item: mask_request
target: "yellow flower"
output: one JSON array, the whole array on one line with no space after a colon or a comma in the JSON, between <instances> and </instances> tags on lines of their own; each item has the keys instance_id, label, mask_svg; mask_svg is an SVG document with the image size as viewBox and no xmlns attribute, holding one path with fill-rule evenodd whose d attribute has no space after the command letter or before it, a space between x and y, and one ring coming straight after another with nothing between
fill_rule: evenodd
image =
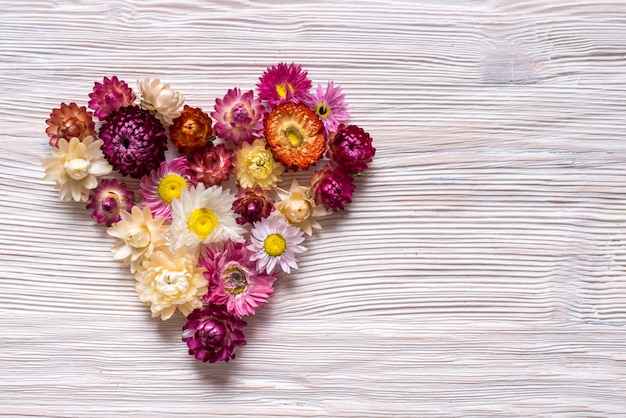
<instances>
[{"instance_id":1,"label":"yellow flower","mask_svg":"<svg viewBox=\"0 0 626 418\"><path fill-rule=\"evenodd\" d=\"M266 142L258 139L251 144L244 142L241 149L237 154L235 165L236 174L240 187L245 188L253 188L257 185L264 189L268 190L275 187L281 176L284 171L284 166L280 163L275 161L271 151L266 148Z\"/></svg>"},{"instance_id":2,"label":"yellow flower","mask_svg":"<svg viewBox=\"0 0 626 418\"><path fill-rule=\"evenodd\" d=\"M109 174L113 167L105 160L101 149L102 141L96 140L91 136L87 136L82 141L75 137L70 139L60 138L57 143L58 147L50 147L51 155L42 159L42 166L45 171L44 180L57 182L54 187L59 190L60 197L64 200L87 201L91 190L97 187L98 183L97 177Z\"/></svg>"},{"instance_id":3,"label":"yellow flower","mask_svg":"<svg viewBox=\"0 0 626 418\"><path fill-rule=\"evenodd\" d=\"M160 216L153 218L149 207L144 207L143 210L136 206L132 206L131 213L123 210L120 212L121 220L111 227L107 229L107 233L113 237L118 238L118 242L111 248L114 253L114 259L123 260L124 265L130 265L131 273L135 272L145 257L150 257L155 250L166 245L168 242L165 234L169 228L163 224L164 218Z\"/></svg>"},{"instance_id":4,"label":"yellow flower","mask_svg":"<svg viewBox=\"0 0 626 418\"><path fill-rule=\"evenodd\" d=\"M172 125L174 119L180 116L184 108L184 102L185 98L178 92L171 89L169 84L161 83L159 78L154 79L146 78L143 80L137 80L137 84L142 96L142 100L140 104L143 109L150 110L156 112L156 117L162 122L165 127Z\"/></svg>"},{"instance_id":5,"label":"yellow flower","mask_svg":"<svg viewBox=\"0 0 626 418\"><path fill-rule=\"evenodd\" d=\"M276 209L280 212L291 225L298 226L308 235L312 235L312 228L321 229L321 225L314 219L314 216L322 216L327 214L323 207L316 206L311 196L310 190L306 187L299 185L298 181L294 179L288 192L281 189L277 189L277 194L283 200L275 204Z\"/></svg>"},{"instance_id":6,"label":"yellow flower","mask_svg":"<svg viewBox=\"0 0 626 418\"><path fill-rule=\"evenodd\" d=\"M186 316L195 309L202 306L201 297L208 292L207 281L203 274L205 269L197 265L198 260L195 256L188 253L184 248L172 253L166 246L153 253L150 258L145 259L134 276L136 280L135 290L139 293L139 299L149 305L152 313L152 317L160 316L164 320L169 319L177 309Z\"/></svg>"}]
</instances>

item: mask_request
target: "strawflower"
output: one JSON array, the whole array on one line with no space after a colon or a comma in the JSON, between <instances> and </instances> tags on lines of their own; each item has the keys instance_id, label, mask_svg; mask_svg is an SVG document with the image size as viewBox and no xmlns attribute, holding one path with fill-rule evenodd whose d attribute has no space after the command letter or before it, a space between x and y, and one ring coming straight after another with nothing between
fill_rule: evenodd
<instances>
[{"instance_id":1,"label":"strawflower","mask_svg":"<svg viewBox=\"0 0 626 418\"><path fill-rule=\"evenodd\" d=\"M267 69L261 77L257 85L260 99L268 101L270 108L286 102L295 102L293 103L305 102L310 99L309 92L312 85L311 81L307 77L307 72L302 70L301 65L280 63L276 66L273 66Z\"/></svg>"},{"instance_id":2,"label":"strawflower","mask_svg":"<svg viewBox=\"0 0 626 418\"><path fill-rule=\"evenodd\" d=\"M209 116L199 108L195 108L185 105L182 114L174 119L172 124L169 128L170 136L174 145L182 152L186 153L198 148L201 148L214 139L213 133L212 122Z\"/></svg>"},{"instance_id":3,"label":"strawflower","mask_svg":"<svg viewBox=\"0 0 626 418\"><path fill-rule=\"evenodd\" d=\"M50 151L51 155L42 159L42 166L45 170L44 181L55 181L55 189L59 190L60 199L64 200L87 201L91 190L98 186L98 177L111 173L112 167L105 160L101 149L102 141L94 139L91 135L81 140L75 136L68 141L64 138L59 139L56 147L51 147Z\"/></svg>"},{"instance_id":4,"label":"strawflower","mask_svg":"<svg viewBox=\"0 0 626 418\"><path fill-rule=\"evenodd\" d=\"M98 223L104 223L108 226L112 226L112 224L121 220L121 210L130 211L134 204L134 193L128 189L127 185L119 182L115 179L102 179L99 185L90 193L89 202L85 209L92 210L92 217L96 219Z\"/></svg>"},{"instance_id":5,"label":"strawflower","mask_svg":"<svg viewBox=\"0 0 626 418\"><path fill-rule=\"evenodd\" d=\"M159 78L154 79L146 78L143 80L137 80L137 84L142 96L141 105L142 108L155 112L158 119L167 127L172 125L174 119L182 114L185 98L178 92L171 89L169 83L161 83Z\"/></svg>"},{"instance_id":6,"label":"strawflower","mask_svg":"<svg viewBox=\"0 0 626 418\"><path fill-rule=\"evenodd\" d=\"M277 210L281 213L290 224L298 227L304 231L307 235L312 235L312 228L319 229L322 227L314 218L314 216L321 216L326 214L322 207L316 206L311 196L311 192L309 188L299 185L298 181L294 179L288 191L277 189L277 193L282 200L275 205Z\"/></svg>"},{"instance_id":7,"label":"strawflower","mask_svg":"<svg viewBox=\"0 0 626 418\"><path fill-rule=\"evenodd\" d=\"M233 151L228 149L222 144L215 145L212 143L207 143L204 147L196 149L187 154L188 163L191 177L194 182L201 182L206 186L220 185L222 182L227 181L233 169Z\"/></svg>"},{"instance_id":8,"label":"strawflower","mask_svg":"<svg viewBox=\"0 0 626 418\"><path fill-rule=\"evenodd\" d=\"M134 273L137 269L145 257L150 257L155 250L167 245L168 241L166 235L169 226L163 225L164 217L153 218L149 208L145 206L142 210L137 206L133 206L130 212L123 210L120 212L121 220L116 223L111 227L107 229L107 233L118 240L113 246L111 250L114 253L113 258L117 260L122 260L124 265L130 266L130 271Z\"/></svg>"},{"instance_id":9,"label":"strawflower","mask_svg":"<svg viewBox=\"0 0 626 418\"><path fill-rule=\"evenodd\" d=\"M329 81L325 91L321 84L318 84L316 92L312 95L311 99L308 103L311 108L314 109L324 125L327 133L335 132L340 124L346 122L349 118L349 112L344 100L345 96L342 92L340 87L335 87L332 81Z\"/></svg>"},{"instance_id":10,"label":"strawflower","mask_svg":"<svg viewBox=\"0 0 626 418\"><path fill-rule=\"evenodd\" d=\"M236 347L245 345L246 341L243 332L246 322L233 316L227 312L223 305L210 305L199 309L195 310L187 316L187 322L183 327L182 340L187 343L190 355L204 362L214 363L218 361L228 361L236 358L235 351Z\"/></svg>"},{"instance_id":11,"label":"strawflower","mask_svg":"<svg viewBox=\"0 0 626 418\"><path fill-rule=\"evenodd\" d=\"M136 281L135 289L139 295L139 299L150 307L153 317L160 316L162 320L167 320L178 310L185 316L189 315L193 310L202 306L201 298L207 291L207 281L203 276L204 269L197 265L198 259L193 255L188 253L183 249L173 253L165 247L156 251L148 258L144 259L134 276Z\"/></svg>"},{"instance_id":12,"label":"strawflower","mask_svg":"<svg viewBox=\"0 0 626 418\"><path fill-rule=\"evenodd\" d=\"M322 205L328 210L336 211L344 209L344 204L351 203L351 196L355 187L353 179L345 170L340 167L334 168L327 164L323 169L315 173L311 180L312 186L311 190L315 204Z\"/></svg>"},{"instance_id":13,"label":"strawflower","mask_svg":"<svg viewBox=\"0 0 626 418\"><path fill-rule=\"evenodd\" d=\"M103 150L106 158L117 171L124 175L129 175L134 178L140 178L158 167L165 158L165 154L167 138L163 126L156 118L147 111L136 107L122 107L119 111L112 114L101 128L99 136L103 141Z\"/></svg>"},{"instance_id":14,"label":"strawflower","mask_svg":"<svg viewBox=\"0 0 626 418\"><path fill-rule=\"evenodd\" d=\"M254 314L258 306L267 302L273 291L273 283L277 280L275 276L259 272L251 258L251 251L242 243L236 243L228 240L223 244L223 249L216 245L209 246L203 259L200 260L200 265L206 269L204 274L209 282L209 292L203 297L203 301L220 305L225 305L228 312L238 317Z\"/></svg>"},{"instance_id":15,"label":"strawflower","mask_svg":"<svg viewBox=\"0 0 626 418\"><path fill-rule=\"evenodd\" d=\"M68 105L62 102L59 108L55 108L50 115L50 118L46 120L47 127L46 132L50 138L49 143L52 146L57 146L59 139L64 138L68 140L75 137L82 140L95 134L95 125L92 118L92 112L87 111L85 106L78 107L76 103L73 102Z\"/></svg>"},{"instance_id":16,"label":"strawflower","mask_svg":"<svg viewBox=\"0 0 626 418\"><path fill-rule=\"evenodd\" d=\"M183 190L189 188L193 183L190 178L187 159L183 156L167 161L163 161L160 165L158 169L141 178L139 191L144 205L149 207L154 216L162 216L167 220L171 220L171 205L173 200L179 198Z\"/></svg>"},{"instance_id":17,"label":"strawflower","mask_svg":"<svg viewBox=\"0 0 626 418\"><path fill-rule=\"evenodd\" d=\"M329 142L329 146L328 157L337 165L349 172L360 172L366 169L373 158L376 150L372 145L372 139L370 135L361 128L355 125L351 125L347 126L341 125Z\"/></svg>"},{"instance_id":18,"label":"strawflower","mask_svg":"<svg viewBox=\"0 0 626 418\"><path fill-rule=\"evenodd\" d=\"M296 169L300 168L306 170L311 165L315 164L322 156L326 148L326 138L323 124L314 112L307 105L288 102L274 108L264 120L265 134L268 143L275 157L287 167Z\"/></svg>"},{"instance_id":19,"label":"strawflower","mask_svg":"<svg viewBox=\"0 0 626 418\"><path fill-rule=\"evenodd\" d=\"M269 216L271 212L275 210L271 197L268 190L264 190L258 185L251 189L239 189L232 206L232 210L239 215L236 219L237 224L242 224L249 223L251 224Z\"/></svg>"},{"instance_id":20,"label":"strawflower","mask_svg":"<svg viewBox=\"0 0 626 418\"><path fill-rule=\"evenodd\" d=\"M258 185L264 189L270 189L276 186L284 170L284 166L280 163L275 161L272 152L266 148L266 143L261 140L256 140L251 144L243 143L241 148L237 154L235 165L237 179L241 188L252 188Z\"/></svg>"},{"instance_id":21,"label":"strawflower","mask_svg":"<svg viewBox=\"0 0 626 418\"><path fill-rule=\"evenodd\" d=\"M251 234L250 240L251 244L247 248L253 252L250 259L256 262L257 269L272 274L279 268L286 273L290 273L291 269L297 269L297 263L296 256L307 249L300 245L304 240L303 231L299 228L290 226L282 216L278 215L273 215L254 224Z\"/></svg>"},{"instance_id":22,"label":"strawflower","mask_svg":"<svg viewBox=\"0 0 626 418\"><path fill-rule=\"evenodd\" d=\"M107 76L103 78L103 83L95 82L93 92L89 94L90 100L87 106L94 111L94 115L99 119L104 120L112 113L118 111L121 107L130 106L134 103L136 97L134 93L127 83L117 78L117 76L113 76L110 80Z\"/></svg>"},{"instance_id":23,"label":"strawflower","mask_svg":"<svg viewBox=\"0 0 626 418\"><path fill-rule=\"evenodd\" d=\"M222 139L232 141L235 145L239 145L243 142L247 142L251 143L255 138L261 137L260 132L263 128L261 119L264 113L264 108L259 98L254 98L254 94L252 90L242 93L239 88L229 89L224 99L216 99L215 110L210 114L216 121L214 128L217 135Z\"/></svg>"}]
</instances>

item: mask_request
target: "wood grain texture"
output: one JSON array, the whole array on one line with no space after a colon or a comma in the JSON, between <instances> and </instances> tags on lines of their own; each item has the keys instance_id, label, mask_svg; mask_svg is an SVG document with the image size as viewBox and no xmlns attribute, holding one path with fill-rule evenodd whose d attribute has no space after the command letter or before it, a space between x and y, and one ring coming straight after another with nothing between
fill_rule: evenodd
<instances>
[{"instance_id":1,"label":"wood grain texture","mask_svg":"<svg viewBox=\"0 0 626 418\"><path fill-rule=\"evenodd\" d=\"M626 184L625 155L626 3L622 1L563 0L414 1L410 0L307 1L257 0L200 1L10 1L0 1L0 230L0 416L86 416L363 417L494 416L577 417L623 416L626 410ZM61 101L85 103L94 81L113 74L130 81L147 76L160 77L185 94L188 103L207 108L231 86L251 87L265 68L280 61L301 63L314 81L335 80L346 92L354 121L373 135L378 152L368 177L359 178L354 202L345 212L322 220L324 230L309 239L297 273L281 278L271 303L248 323L248 343L230 364L208 365L192 360L180 339L181 317L167 322L152 319L133 291L133 277L110 256L112 241L79 204L61 203L51 185L43 181L40 160L48 151L44 120Z\"/></svg>"}]
</instances>

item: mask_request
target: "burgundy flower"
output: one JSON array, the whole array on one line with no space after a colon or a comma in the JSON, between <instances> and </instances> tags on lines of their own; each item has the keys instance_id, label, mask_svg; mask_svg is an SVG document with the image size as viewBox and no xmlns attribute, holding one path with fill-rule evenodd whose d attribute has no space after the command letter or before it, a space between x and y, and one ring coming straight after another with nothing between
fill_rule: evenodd
<instances>
[{"instance_id":1,"label":"burgundy flower","mask_svg":"<svg viewBox=\"0 0 626 418\"><path fill-rule=\"evenodd\" d=\"M336 133L329 142L329 146L328 157L335 163L350 172L359 172L365 170L372 160L375 153L375 149L372 145L372 139L370 135L358 126L354 125L345 126L341 125Z\"/></svg>"},{"instance_id":2,"label":"burgundy flower","mask_svg":"<svg viewBox=\"0 0 626 418\"><path fill-rule=\"evenodd\" d=\"M316 204L322 204L327 210L331 209L336 212L344 209L343 204L351 202L351 196L355 186L352 178L349 173L340 167L333 167L326 165L323 169L315 173L311 180L313 197Z\"/></svg>"},{"instance_id":3,"label":"burgundy flower","mask_svg":"<svg viewBox=\"0 0 626 418\"><path fill-rule=\"evenodd\" d=\"M220 184L228 179L233 169L233 151L226 149L223 144L215 145L209 143L201 148L195 149L187 155L191 177L194 182L202 182L207 187Z\"/></svg>"},{"instance_id":4,"label":"burgundy flower","mask_svg":"<svg viewBox=\"0 0 626 418\"><path fill-rule=\"evenodd\" d=\"M118 222L121 218L120 212L123 210L130 212L134 204L134 193L128 189L127 185L123 183L119 183L116 179L102 179L97 187L93 189L90 195L89 202L86 208L93 211L92 217L96 219L98 223L104 223L108 226L112 226L113 223Z\"/></svg>"},{"instance_id":5,"label":"burgundy flower","mask_svg":"<svg viewBox=\"0 0 626 418\"><path fill-rule=\"evenodd\" d=\"M105 119L112 113L119 110L122 107L129 106L133 104L136 98L134 93L127 83L117 78L117 76L114 76L110 79L104 76L103 83L95 82L93 92L89 94L90 100L87 106L94 111L94 115L101 120Z\"/></svg>"},{"instance_id":6,"label":"burgundy flower","mask_svg":"<svg viewBox=\"0 0 626 418\"><path fill-rule=\"evenodd\" d=\"M244 224L247 222L251 224L269 216L271 212L275 210L273 203L268 190L264 190L258 185L253 189L240 188L232 207L233 211L241 216L235 219L238 224Z\"/></svg>"},{"instance_id":7,"label":"burgundy flower","mask_svg":"<svg viewBox=\"0 0 626 418\"><path fill-rule=\"evenodd\" d=\"M123 175L129 175L134 178L140 178L158 168L161 162L165 160L165 154L167 139L164 128L159 120L148 111L135 107L122 107L119 111L111 114L101 129L99 135L104 143L102 147L105 157L113 167Z\"/></svg>"},{"instance_id":8,"label":"burgundy flower","mask_svg":"<svg viewBox=\"0 0 626 418\"><path fill-rule=\"evenodd\" d=\"M242 330L248 323L229 314L223 305L210 305L205 307L196 309L188 315L187 322L183 327L182 340L187 343L190 355L194 355L196 359L206 362L214 363L218 361L228 361L235 358L235 348L247 344Z\"/></svg>"}]
</instances>

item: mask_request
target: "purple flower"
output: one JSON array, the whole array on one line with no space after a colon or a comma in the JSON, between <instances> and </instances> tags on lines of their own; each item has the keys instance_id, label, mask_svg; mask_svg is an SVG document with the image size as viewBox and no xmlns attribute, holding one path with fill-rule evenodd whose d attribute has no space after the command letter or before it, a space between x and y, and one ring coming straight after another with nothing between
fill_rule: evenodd
<instances>
[{"instance_id":1,"label":"purple flower","mask_svg":"<svg viewBox=\"0 0 626 418\"><path fill-rule=\"evenodd\" d=\"M344 100L345 96L342 92L340 87L334 87L333 81L329 81L325 91L321 84L319 84L315 93L311 97L307 104L315 111L321 120L325 128L327 133L335 132L340 124L349 119L349 113L346 104Z\"/></svg>"},{"instance_id":2,"label":"purple flower","mask_svg":"<svg viewBox=\"0 0 626 418\"><path fill-rule=\"evenodd\" d=\"M351 203L351 196L355 186L352 178L349 173L340 167L333 167L326 165L323 169L315 173L311 179L312 189L312 193L315 203L323 205L326 209L336 211L344 209L343 204Z\"/></svg>"},{"instance_id":3,"label":"purple flower","mask_svg":"<svg viewBox=\"0 0 626 418\"><path fill-rule=\"evenodd\" d=\"M275 210L273 203L268 190L264 190L258 185L253 189L240 189L232 206L233 211L239 215L241 215L235 220L239 224L244 224L247 222L251 224L269 216L271 212Z\"/></svg>"},{"instance_id":4,"label":"purple flower","mask_svg":"<svg viewBox=\"0 0 626 418\"><path fill-rule=\"evenodd\" d=\"M372 145L372 139L370 135L358 126L354 125L345 126L341 125L336 133L329 142L329 146L328 157L335 163L349 172L359 172L365 170L372 160L376 150Z\"/></svg>"},{"instance_id":5,"label":"purple flower","mask_svg":"<svg viewBox=\"0 0 626 418\"><path fill-rule=\"evenodd\" d=\"M195 310L188 315L187 322L183 327L182 340L187 343L190 355L194 355L196 359L206 362L214 363L218 361L228 361L235 358L235 348L247 344L242 330L248 323L229 314L223 305L210 305Z\"/></svg>"},{"instance_id":6,"label":"purple flower","mask_svg":"<svg viewBox=\"0 0 626 418\"><path fill-rule=\"evenodd\" d=\"M117 112L111 114L101 129L99 135L104 142L102 149L105 157L113 167L123 175L129 175L134 178L140 178L158 168L161 162L165 160L165 154L167 139L164 128L159 120L148 111L133 106L123 107Z\"/></svg>"},{"instance_id":7,"label":"purple flower","mask_svg":"<svg viewBox=\"0 0 626 418\"><path fill-rule=\"evenodd\" d=\"M231 141L238 146L243 142L252 143L254 139L262 136L259 132L264 128L261 119L264 113L264 108L259 98L255 98L252 89L242 94L239 88L229 89L224 99L216 99L215 111L210 114L216 121L214 128L215 132L220 138Z\"/></svg>"},{"instance_id":8,"label":"purple flower","mask_svg":"<svg viewBox=\"0 0 626 418\"><path fill-rule=\"evenodd\" d=\"M104 223L108 226L112 226L113 223L118 222L121 218L120 212L123 210L130 212L134 204L134 194L124 183L120 183L114 179L103 179L97 187L93 189L90 195L89 202L85 208L93 211L92 217L96 219L98 223Z\"/></svg>"},{"instance_id":9,"label":"purple flower","mask_svg":"<svg viewBox=\"0 0 626 418\"><path fill-rule=\"evenodd\" d=\"M118 79L116 75L110 79L104 76L103 83L95 82L93 92L89 94L90 100L87 106L94 111L94 115L101 120L105 119L112 113L123 107L132 105L135 101L136 97L131 88L125 82Z\"/></svg>"}]
</instances>

